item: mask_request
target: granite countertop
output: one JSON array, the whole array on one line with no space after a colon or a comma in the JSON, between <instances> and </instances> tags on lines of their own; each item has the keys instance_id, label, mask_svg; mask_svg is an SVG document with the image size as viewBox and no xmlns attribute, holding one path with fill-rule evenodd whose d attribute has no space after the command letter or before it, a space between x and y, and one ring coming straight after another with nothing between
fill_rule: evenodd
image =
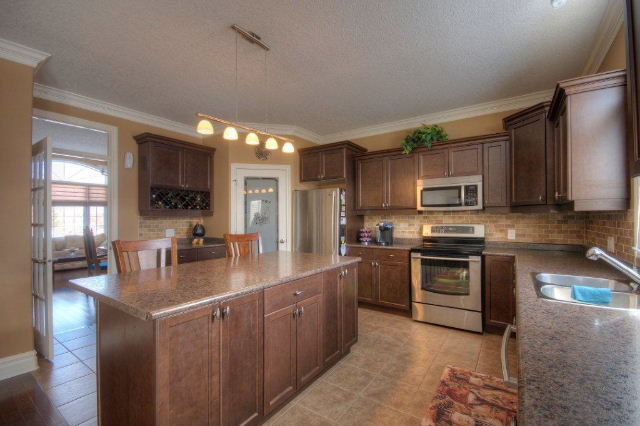
<instances>
[{"instance_id":1,"label":"granite countertop","mask_svg":"<svg viewBox=\"0 0 640 426\"><path fill-rule=\"evenodd\" d=\"M192 245L193 238L178 238L177 243L178 250L182 249L186 249L202 247L211 247L224 246L225 244L223 238L205 237L203 245Z\"/></svg>"},{"instance_id":2,"label":"granite countertop","mask_svg":"<svg viewBox=\"0 0 640 426\"><path fill-rule=\"evenodd\" d=\"M94 297L98 300L142 319L151 320L177 313L184 310L225 300L240 295L255 292L265 288L342 266L359 262L360 257L348 257L279 251L255 256L217 259L183 264L173 267L166 267L121 274L110 274L70 280L66 285Z\"/></svg>"},{"instance_id":3,"label":"granite countertop","mask_svg":"<svg viewBox=\"0 0 640 426\"><path fill-rule=\"evenodd\" d=\"M596 262L586 259L582 251L520 249L488 245L485 254L513 255L516 259L517 333L519 360L519 402L518 425L627 425L640 423L640 403L637 396L640 386L640 311L630 311L556 302L538 297L534 287L534 275L540 272L580 275L628 280L618 272L601 261Z\"/></svg>"},{"instance_id":4,"label":"granite countertop","mask_svg":"<svg viewBox=\"0 0 640 426\"><path fill-rule=\"evenodd\" d=\"M354 243L348 243L345 245L352 247L366 247L370 248L391 249L396 249L409 250L418 246L422 245L422 239L395 239L393 244L385 246L377 245L374 241L370 244Z\"/></svg>"}]
</instances>

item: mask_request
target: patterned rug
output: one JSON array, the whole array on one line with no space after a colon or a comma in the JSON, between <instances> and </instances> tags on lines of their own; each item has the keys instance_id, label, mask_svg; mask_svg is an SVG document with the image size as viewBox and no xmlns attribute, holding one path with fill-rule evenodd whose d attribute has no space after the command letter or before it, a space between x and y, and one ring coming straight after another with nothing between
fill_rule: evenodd
<instances>
[{"instance_id":1,"label":"patterned rug","mask_svg":"<svg viewBox=\"0 0 640 426\"><path fill-rule=\"evenodd\" d=\"M515 425L517 413L517 390L507 386L503 380L488 375L476 373L466 369L448 366L444 370L439 386L430 407L422 422L423 426L457 425L472 426L498 425L503 426Z\"/></svg>"}]
</instances>

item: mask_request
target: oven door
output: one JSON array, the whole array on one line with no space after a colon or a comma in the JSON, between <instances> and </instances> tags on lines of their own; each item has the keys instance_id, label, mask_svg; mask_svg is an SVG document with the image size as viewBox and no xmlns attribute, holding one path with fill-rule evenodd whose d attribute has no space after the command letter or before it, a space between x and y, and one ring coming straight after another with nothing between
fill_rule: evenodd
<instances>
[{"instance_id":1,"label":"oven door","mask_svg":"<svg viewBox=\"0 0 640 426\"><path fill-rule=\"evenodd\" d=\"M416 302L477 311L481 311L481 256L473 256L456 257L452 256L426 255L418 253L412 253L411 265L412 283L412 300Z\"/></svg>"},{"instance_id":2,"label":"oven door","mask_svg":"<svg viewBox=\"0 0 640 426\"><path fill-rule=\"evenodd\" d=\"M465 197L464 190L464 185L449 185L445 186L436 186L420 187L418 195L418 209L423 210L433 210L440 209L442 210L465 207L463 201Z\"/></svg>"}]
</instances>

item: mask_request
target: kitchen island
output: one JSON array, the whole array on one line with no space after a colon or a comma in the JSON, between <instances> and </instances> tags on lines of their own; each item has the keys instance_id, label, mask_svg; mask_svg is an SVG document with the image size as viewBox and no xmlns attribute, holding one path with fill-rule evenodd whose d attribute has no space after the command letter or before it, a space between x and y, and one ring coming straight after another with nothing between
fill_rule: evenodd
<instances>
[{"instance_id":1,"label":"kitchen island","mask_svg":"<svg viewBox=\"0 0 640 426\"><path fill-rule=\"evenodd\" d=\"M357 263L359 258L284 252L276 252L256 256L218 259L122 274L97 276L69 281L69 286L96 298L97 304L98 403L99 424L108 425L218 425L260 424L346 354L357 340Z\"/></svg>"}]
</instances>

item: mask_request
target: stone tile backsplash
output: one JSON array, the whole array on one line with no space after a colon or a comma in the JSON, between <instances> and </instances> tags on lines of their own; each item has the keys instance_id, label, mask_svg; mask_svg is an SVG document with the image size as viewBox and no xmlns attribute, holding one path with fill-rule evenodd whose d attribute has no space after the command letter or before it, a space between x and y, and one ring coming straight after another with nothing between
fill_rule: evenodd
<instances>
[{"instance_id":1,"label":"stone tile backsplash","mask_svg":"<svg viewBox=\"0 0 640 426\"><path fill-rule=\"evenodd\" d=\"M192 236L192 230L199 218L171 218L157 217L141 216L139 219L139 239L143 240L148 239L165 238L165 229L175 229L175 236L179 238L187 238Z\"/></svg>"},{"instance_id":2,"label":"stone tile backsplash","mask_svg":"<svg viewBox=\"0 0 640 426\"><path fill-rule=\"evenodd\" d=\"M625 212L611 212L591 213L587 216L585 226L585 246L598 246L606 250L607 248L607 237L612 236L615 238L615 249L614 254L631 263L635 263L634 236L633 211L629 210Z\"/></svg>"}]
</instances>

